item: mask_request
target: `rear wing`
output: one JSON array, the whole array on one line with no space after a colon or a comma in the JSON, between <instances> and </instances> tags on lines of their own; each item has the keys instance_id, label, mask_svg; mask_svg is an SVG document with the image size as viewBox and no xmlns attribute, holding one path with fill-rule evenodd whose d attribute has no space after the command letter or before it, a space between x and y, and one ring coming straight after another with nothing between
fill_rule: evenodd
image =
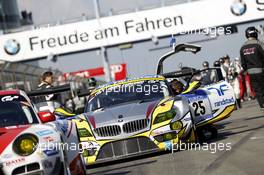
<instances>
[{"instance_id":1,"label":"rear wing","mask_svg":"<svg viewBox=\"0 0 264 175\"><path fill-rule=\"evenodd\" d=\"M44 89L41 89L28 92L26 92L29 97L39 96L44 95L57 94L62 92L71 91L71 86L70 84L66 84L64 85L53 87L48 88Z\"/></svg>"},{"instance_id":2,"label":"rear wing","mask_svg":"<svg viewBox=\"0 0 264 175\"><path fill-rule=\"evenodd\" d=\"M201 50L201 46L194 45L190 44L178 44L180 45L175 45L173 46L173 50L160 57L158 63L157 68L157 72L156 70L157 75L159 75L163 74L163 62L169 57L174 54L182 51L186 52L190 52L195 54Z\"/></svg>"},{"instance_id":3,"label":"rear wing","mask_svg":"<svg viewBox=\"0 0 264 175\"><path fill-rule=\"evenodd\" d=\"M28 92L26 92L29 97L31 97L45 95L58 94L64 92L72 92L73 95L73 89L71 85L72 84L66 84L64 85L63 85L52 87L45 89L36 90ZM78 91L77 94L78 97L82 97L90 95L92 91L93 91L95 87L91 87L89 88L84 90L84 89Z\"/></svg>"},{"instance_id":4,"label":"rear wing","mask_svg":"<svg viewBox=\"0 0 264 175\"><path fill-rule=\"evenodd\" d=\"M51 95L55 95L56 99L55 101L63 101L67 99L72 99L75 97L84 97L89 96L94 89L94 87L90 87L87 89L74 89L72 85L70 84L64 84L66 85L62 85L48 88L44 89L40 89L28 92L25 93L30 97L30 98L33 102L37 103L46 101L45 95L46 96Z\"/></svg>"}]
</instances>

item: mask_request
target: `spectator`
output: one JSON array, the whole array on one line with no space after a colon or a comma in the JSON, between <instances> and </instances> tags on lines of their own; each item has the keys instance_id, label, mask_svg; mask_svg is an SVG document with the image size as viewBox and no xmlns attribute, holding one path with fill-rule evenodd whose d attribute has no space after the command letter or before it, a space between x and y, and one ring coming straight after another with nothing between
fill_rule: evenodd
<instances>
[{"instance_id":1,"label":"spectator","mask_svg":"<svg viewBox=\"0 0 264 175\"><path fill-rule=\"evenodd\" d=\"M210 70L209 65L210 64L206 61L203 62L203 68L206 70L202 72L202 84L206 85L211 84L217 81L216 78L217 78L216 76L216 72L212 70Z\"/></svg>"},{"instance_id":2,"label":"spectator","mask_svg":"<svg viewBox=\"0 0 264 175\"><path fill-rule=\"evenodd\" d=\"M241 104L240 89L239 76L238 72L236 72L235 64L231 64L230 68L229 66L228 74L228 78L229 82L233 88L234 90L236 101L237 107L240 108L241 108Z\"/></svg>"},{"instance_id":3,"label":"spectator","mask_svg":"<svg viewBox=\"0 0 264 175\"><path fill-rule=\"evenodd\" d=\"M255 97L254 92L250 83L250 79L248 73L244 72L239 58L235 58L235 61L232 63L234 67L235 71L238 75L240 91L240 97L243 102L244 100L245 95L246 95L248 100L250 100Z\"/></svg>"},{"instance_id":4,"label":"spectator","mask_svg":"<svg viewBox=\"0 0 264 175\"><path fill-rule=\"evenodd\" d=\"M214 68L217 68L215 69L217 77L217 81L219 81L224 80L221 68L221 64L220 61L216 60L214 63Z\"/></svg>"},{"instance_id":5,"label":"spectator","mask_svg":"<svg viewBox=\"0 0 264 175\"><path fill-rule=\"evenodd\" d=\"M256 28L254 27L250 27L246 29L245 33L247 40L241 48L240 51L241 59L241 63L243 68L249 75L254 92L255 90L257 100L261 109L261 111L264 111L264 90L263 92L264 86L264 74L263 70L264 66L264 43L260 42L258 39L258 32Z\"/></svg>"},{"instance_id":6,"label":"spectator","mask_svg":"<svg viewBox=\"0 0 264 175\"><path fill-rule=\"evenodd\" d=\"M39 84L37 89L40 90L46 89L52 87L53 87L54 79L53 73L50 71L48 71L44 73L43 74L41 78L41 83ZM49 95L45 96L45 97L47 101L51 101L55 99L56 98L54 94Z\"/></svg>"},{"instance_id":7,"label":"spectator","mask_svg":"<svg viewBox=\"0 0 264 175\"><path fill-rule=\"evenodd\" d=\"M221 66L222 73L225 81L229 82L228 77L228 73L230 65L230 58L227 54L223 59L223 64Z\"/></svg>"}]
</instances>

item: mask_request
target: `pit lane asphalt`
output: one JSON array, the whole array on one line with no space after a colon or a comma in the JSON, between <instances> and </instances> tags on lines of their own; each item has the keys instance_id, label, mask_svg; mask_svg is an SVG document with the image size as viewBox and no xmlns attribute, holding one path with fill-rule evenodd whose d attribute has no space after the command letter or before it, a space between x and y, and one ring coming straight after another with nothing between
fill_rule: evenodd
<instances>
[{"instance_id":1,"label":"pit lane asphalt","mask_svg":"<svg viewBox=\"0 0 264 175\"><path fill-rule=\"evenodd\" d=\"M231 144L231 150L219 151L219 150L215 153L211 150L187 150L170 153L162 153L136 158L124 160L109 164L105 164L102 166L90 167L87 171L88 174L97 175L166 175L182 174L195 175L201 174L216 175L236 175L234 174L243 175L249 174L252 175L264 175L264 114L258 109L256 101L247 101L242 104L243 108L234 112L231 117L217 124L219 134L218 138L209 143L218 143Z\"/></svg>"}]
</instances>

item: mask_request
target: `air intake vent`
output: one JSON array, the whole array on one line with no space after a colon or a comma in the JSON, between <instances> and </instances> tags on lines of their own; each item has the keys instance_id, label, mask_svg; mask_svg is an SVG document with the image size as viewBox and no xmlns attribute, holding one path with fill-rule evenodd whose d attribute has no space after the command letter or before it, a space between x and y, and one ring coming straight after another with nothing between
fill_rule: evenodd
<instances>
[{"instance_id":1,"label":"air intake vent","mask_svg":"<svg viewBox=\"0 0 264 175\"><path fill-rule=\"evenodd\" d=\"M131 133L139 131L144 129L147 128L147 127L149 123L149 119L140 119L142 120L137 120L126 123L123 126L123 131L126 133Z\"/></svg>"},{"instance_id":2,"label":"air intake vent","mask_svg":"<svg viewBox=\"0 0 264 175\"><path fill-rule=\"evenodd\" d=\"M106 126L98 128L97 128L94 130L97 135L101 137L107 137L116 136L121 134L121 127L118 125L113 125L109 126Z\"/></svg>"}]
</instances>

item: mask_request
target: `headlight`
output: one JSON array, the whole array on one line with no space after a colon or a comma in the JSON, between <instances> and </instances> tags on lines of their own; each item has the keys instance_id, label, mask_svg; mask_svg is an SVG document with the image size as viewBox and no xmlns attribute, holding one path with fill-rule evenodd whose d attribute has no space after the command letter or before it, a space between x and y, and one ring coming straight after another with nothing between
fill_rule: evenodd
<instances>
[{"instance_id":1,"label":"headlight","mask_svg":"<svg viewBox=\"0 0 264 175\"><path fill-rule=\"evenodd\" d=\"M181 121L177 121L175 122L170 124L171 131L172 130L180 130L181 129L183 125Z\"/></svg>"},{"instance_id":2,"label":"headlight","mask_svg":"<svg viewBox=\"0 0 264 175\"><path fill-rule=\"evenodd\" d=\"M23 134L16 139L13 144L13 148L14 152L21 156L27 156L31 154L37 149L38 139L35 135L31 134Z\"/></svg>"},{"instance_id":3,"label":"headlight","mask_svg":"<svg viewBox=\"0 0 264 175\"><path fill-rule=\"evenodd\" d=\"M160 123L174 118L176 114L176 111L173 109L164 113L158 114L155 119L154 122L154 124Z\"/></svg>"},{"instance_id":4,"label":"headlight","mask_svg":"<svg viewBox=\"0 0 264 175\"><path fill-rule=\"evenodd\" d=\"M167 133L156 136L153 138L159 142L163 142L175 139L176 137L177 139L177 133L175 132L169 132L171 133Z\"/></svg>"},{"instance_id":5,"label":"headlight","mask_svg":"<svg viewBox=\"0 0 264 175\"><path fill-rule=\"evenodd\" d=\"M85 128L80 128L78 129L79 137L90 137L93 135Z\"/></svg>"}]
</instances>

